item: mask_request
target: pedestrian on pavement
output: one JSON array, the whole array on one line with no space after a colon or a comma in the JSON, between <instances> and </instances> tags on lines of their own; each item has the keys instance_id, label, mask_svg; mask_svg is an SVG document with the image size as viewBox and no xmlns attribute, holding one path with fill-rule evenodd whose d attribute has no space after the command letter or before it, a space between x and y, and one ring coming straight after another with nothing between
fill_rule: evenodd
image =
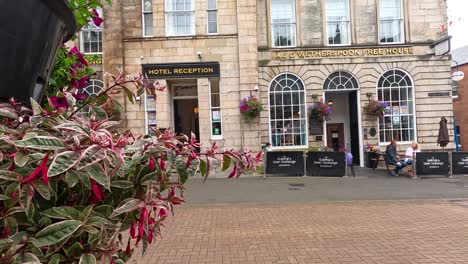
<instances>
[{"instance_id":1,"label":"pedestrian on pavement","mask_svg":"<svg viewBox=\"0 0 468 264\"><path fill-rule=\"evenodd\" d=\"M390 171L390 173L394 176L399 176L399 174L402 170L403 168L407 166L404 160L400 160L397 153L397 142L396 140L392 140L390 144L389 144L386 149L385 162L388 164L397 166L395 168L395 169Z\"/></svg>"},{"instance_id":2,"label":"pedestrian on pavement","mask_svg":"<svg viewBox=\"0 0 468 264\"><path fill-rule=\"evenodd\" d=\"M414 160L416 153L421 152L421 151L417 142L413 142L411 146L412 147L407 148L406 151L405 156L405 160L404 160L407 166L414 164Z\"/></svg>"}]
</instances>

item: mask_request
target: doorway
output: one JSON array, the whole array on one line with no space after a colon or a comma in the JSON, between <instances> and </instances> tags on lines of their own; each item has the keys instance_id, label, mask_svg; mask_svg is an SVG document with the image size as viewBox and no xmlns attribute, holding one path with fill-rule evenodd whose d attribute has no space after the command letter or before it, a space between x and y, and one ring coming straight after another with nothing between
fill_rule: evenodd
<instances>
[{"instance_id":1,"label":"doorway","mask_svg":"<svg viewBox=\"0 0 468 264\"><path fill-rule=\"evenodd\" d=\"M358 90L343 90L339 91L325 91L325 102L332 102L333 112L330 120L326 122L325 130L326 132L326 140L327 146L337 151L344 146L353 156L353 163L361 165L362 151L360 133L360 115Z\"/></svg>"},{"instance_id":2,"label":"doorway","mask_svg":"<svg viewBox=\"0 0 468 264\"><path fill-rule=\"evenodd\" d=\"M194 85L175 85L172 87L173 93L173 112L174 130L176 134L184 134L190 137L192 131L199 139L199 114L198 107L197 88L196 84Z\"/></svg>"}]
</instances>

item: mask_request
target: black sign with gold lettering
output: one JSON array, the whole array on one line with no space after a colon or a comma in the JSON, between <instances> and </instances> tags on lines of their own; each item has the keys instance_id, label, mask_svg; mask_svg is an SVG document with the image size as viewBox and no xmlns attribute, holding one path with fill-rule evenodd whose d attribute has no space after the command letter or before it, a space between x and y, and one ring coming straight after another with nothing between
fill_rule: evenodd
<instances>
[{"instance_id":1,"label":"black sign with gold lettering","mask_svg":"<svg viewBox=\"0 0 468 264\"><path fill-rule=\"evenodd\" d=\"M143 71L143 75L149 78L154 79L163 79L186 78L197 78L220 77L220 66L218 62L202 62L200 63L184 63L162 64L148 64L142 65Z\"/></svg>"}]
</instances>

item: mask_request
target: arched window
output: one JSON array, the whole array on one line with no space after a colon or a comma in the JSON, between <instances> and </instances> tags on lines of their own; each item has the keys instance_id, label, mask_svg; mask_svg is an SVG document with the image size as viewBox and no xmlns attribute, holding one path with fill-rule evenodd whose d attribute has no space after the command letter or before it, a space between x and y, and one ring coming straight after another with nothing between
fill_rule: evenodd
<instances>
[{"instance_id":1,"label":"arched window","mask_svg":"<svg viewBox=\"0 0 468 264\"><path fill-rule=\"evenodd\" d=\"M327 91L340 90L355 90L359 88L359 86L357 80L350 73L343 71L338 71L329 75L325 81L323 87L323 89Z\"/></svg>"},{"instance_id":2,"label":"arched window","mask_svg":"<svg viewBox=\"0 0 468 264\"><path fill-rule=\"evenodd\" d=\"M389 103L384 115L379 118L379 128L380 132L379 137L379 142L386 143L395 140L405 142L410 142L416 140L414 106L414 88L413 83L409 75L400 70L389 70L382 75L379 79L377 85L378 100Z\"/></svg>"},{"instance_id":3,"label":"arched window","mask_svg":"<svg viewBox=\"0 0 468 264\"><path fill-rule=\"evenodd\" d=\"M272 147L299 147L307 146L307 114L305 104L305 95L304 84L300 78L292 74L286 73L278 75L271 83L269 90L270 128L271 141Z\"/></svg>"},{"instance_id":4,"label":"arched window","mask_svg":"<svg viewBox=\"0 0 468 264\"><path fill-rule=\"evenodd\" d=\"M79 93L83 93L87 95L89 97L93 97L98 95L103 89L104 84L103 81L95 79L92 79L86 83L84 88L79 91Z\"/></svg>"}]
</instances>

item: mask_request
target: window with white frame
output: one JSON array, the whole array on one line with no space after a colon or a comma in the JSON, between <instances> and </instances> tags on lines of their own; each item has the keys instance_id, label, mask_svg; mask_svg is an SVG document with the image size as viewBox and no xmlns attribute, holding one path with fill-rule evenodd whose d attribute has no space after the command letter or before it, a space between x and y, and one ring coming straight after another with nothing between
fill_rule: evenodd
<instances>
[{"instance_id":1,"label":"window with white frame","mask_svg":"<svg viewBox=\"0 0 468 264\"><path fill-rule=\"evenodd\" d=\"M166 36L174 36L195 35L195 21L194 0L166 0Z\"/></svg>"},{"instance_id":2,"label":"window with white frame","mask_svg":"<svg viewBox=\"0 0 468 264\"><path fill-rule=\"evenodd\" d=\"M400 70L390 70L386 72L379 78L377 86L378 100L386 102L390 105L385 110L384 115L379 118L379 141L382 143L387 143L393 140L405 142L415 141L416 137L414 106L414 88L413 83L409 75Z\"/></svg>"},{"instance_id":3,"label":"window with white frame","mask_svg":"<svg viewBox=\"0 0 468 264\"><path fill-rule=\"evenodd\" d=\"M380 0L379 5L379 39L380 43L384 43L388 44L395 43L404 43L404 30L403 7L403 0Z\"/></svg>"},{"instance_id":4,"label":"window with white frame","mask_svg":"<svg viewBox=\"0 0 468 264\"><path fill-rule=\"evenodd\" d=\"M217 34L218 32L218 15L217 4L217 0L207 0L207 33L210 34Z\"/></svg>"},{"instance_id":5,"label":"window with white frame","mask_svg":"<svg viewBox=\"0 0 468 264\"><path fill-rule=\"evenodd\" d=\"M271 12L272 40L273 47L292 47L296 46L296 29L295 6L295 0L271 0L271 4L270 8Z\"/></svg>"},{"instance_id":6,"label":"window with white frame","mask_svg":"<svg viewBox=\"0 0 468 264\"><path fill-rule=\"evenodd\" d=\"M222 137L222 117L220 101L220 91L219 80L215 79L217 80L210 80L210 107L211 127L212 131L211 134L213 139L220 138Z\"/></svg>"},{"instance_id":7,"label":"window with white frame","mask_svg":"<svg viewBox=\"0 0 468 264\"><path fill-rule=\"evenodd\" d=\"M305 91L303 81L295 75L287 73L283 73L276 77L271 83L269 89L270 132L272 147L303 147L307 145L307 115L305 103Z\"/></svg>"},{"instance_id":8,"label":"window with white frame","mask_svg":"<svg viewBox=\"0 0 468 264\"><path fill-rule=\"evenodd\" d=\"M328 45L351 45L350 22L350 15L349 0L326 0L325 5L326 21L327 29Z\"/></svg>"},{"instance_id":9,"label":"window with white frame","mask_svg":"<svg viewBox=\"0 0 468 264\"><path fill-rule=\"evenodd\" d=\"M83 53L90 54L101 54L102 52L102 28L97 26L93 23L92 22L82 28L80 34L80 44L81 48L80 49ZM103 9L99 8L97 10L99 14L100 17L102 17L102 10Z\"/></svg>"},{"instance_id":10,"label":"window with white frame","mask_svg":"<svg viewBox=\"0 0 468 264\"><path fill-rule=\"evenodd\" d=\"M152 0L142 0L142 19L143 35L144 37L153 36L153 5Z\"/></svg>"}]
</instances>

